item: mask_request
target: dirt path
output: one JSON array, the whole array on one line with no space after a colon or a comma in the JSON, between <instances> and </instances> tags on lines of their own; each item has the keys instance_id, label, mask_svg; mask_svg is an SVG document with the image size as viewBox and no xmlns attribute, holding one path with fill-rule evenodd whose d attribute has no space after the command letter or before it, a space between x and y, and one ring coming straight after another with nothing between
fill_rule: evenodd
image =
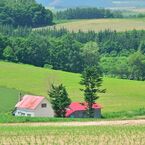
<instances>
[{"instance_id":1,"label":"dirt path","mask_svg":"<svg viewBox=\"0 0 145 145\"><path fill-rule=\"evenodd\" d=\"M35 126L33 127L38 126L108 126L123 125L145 125L145 120L141 119L143 120L126 120L110 121L98 121L94 122L96 121L92 122L60 122L52 123L54 122L50 123L41 123L43 122L37 123L12 123L4 124L0 124L0 126Z\"/></svg>"}]
</instances>

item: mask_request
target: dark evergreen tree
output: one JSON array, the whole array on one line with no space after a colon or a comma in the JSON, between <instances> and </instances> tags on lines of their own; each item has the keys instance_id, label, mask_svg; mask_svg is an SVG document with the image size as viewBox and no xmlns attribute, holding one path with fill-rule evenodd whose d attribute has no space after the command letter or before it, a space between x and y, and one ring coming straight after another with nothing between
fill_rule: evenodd
<instances>
[{"instance_id":1,"label":"dark evergreen tree","mask_svg":"<svg viewBox=\"0 0 145 145\"><path fill-rule=\"evenodd\" d=\"M94 115L94 111L92 105L93 107L93 105L99 97L99 93L104 93L105 91L105 89L101 89L102 83L103 82L102 78L102 74L99 68L93 67L88 67L87 70L86 68L82 74L82 81L80 83L86 88L82 91L84 91L84 98L88 105L88 115L91 119Z\"/></svg>"}]
</instances>

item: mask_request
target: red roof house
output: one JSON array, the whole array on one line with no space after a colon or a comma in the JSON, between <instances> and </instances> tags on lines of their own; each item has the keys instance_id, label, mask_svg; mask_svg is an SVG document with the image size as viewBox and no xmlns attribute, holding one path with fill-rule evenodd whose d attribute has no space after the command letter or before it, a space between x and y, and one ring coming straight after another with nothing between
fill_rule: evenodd
<instances>
[{"instance_id":1,"label":"red roof house","mask_svg":"<svg viewBox=\"0 0 145 145\"><path fill-rule=\"evenodd\" d=\"M87 111L87 103L84 103L74 102L70 104L66 112L66 117L77 118L87 118L88 117L87 113L86 109ZM101 105L100 105L96 103L93 104L94 114L94 118L100 118L101 116L101 107L102 109Z\"/></svg>"},{"instance_id":2,"label":"red roof house","mask_svg":"<svg viewBox=\"0 0 145 145\"><path fill-rule=\"evenodd\" d=\"M15 107L18 108L31 109L32 110L36 108L41 102L41 101L45 98L41 96L37 96L25 95L20 102L17 103Z\"/></svg>"},{"instance_id":3,"label":"red roof house","mask_svg":"<svg viewBox=\"0 0 145 145\"><path fill-rule=\"evenodd\" d=\"M40 117L52 117L54 116L54 112L51 105L45 97L41 96L34 96L30 95L27 95L23 96L21 100L16 104L15 108L16 108L13 114L16 116L25 116Z\"/></svg>"}]
</instances>

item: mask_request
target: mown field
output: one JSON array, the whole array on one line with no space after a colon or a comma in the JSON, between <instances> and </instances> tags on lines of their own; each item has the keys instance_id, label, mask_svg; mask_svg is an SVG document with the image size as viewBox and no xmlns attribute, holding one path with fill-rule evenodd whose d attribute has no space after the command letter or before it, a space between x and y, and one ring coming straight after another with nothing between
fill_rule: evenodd
<instances>
[{"instance_id":1,"label":"mown field","mask_svg":"<svg viewBox=\"0 0 145 145\"><path fill-rule=\"evenodd\" d=\"M69 31L73 31L77 32L77 31L81 30L85 32L91 30L98 32L99 31L107 29L111 30L115 30L119 32L132 30L136 29L137 30L145 30L145 19L143 18L136 18L134 19L99 19L83 20L77 20L64 23L56 24L58 25L47 27L43 27L46 28L52 28L54 27L58 29L63 28L65 28L69 30Z\"/></svg>"},{"instance_id":2,"label":"mown field","mask_svg":"<svg viewBox=\"0 0 145 145\"><path fill-rule=\"evenodd\" d=\"M10 89L2 87L0 87L0 113L8 112L9 111L14 109L14 104L16 104L17 100L18 102L19 91L18 91L14 89Z\"/></svg>"},{"instance_id":3,"label":"mown field","mask_svg":"<svg viewBox=\"0 0 145 145\"><path fill-rule=\"evenodd\" d=\"M8 144L9 145L27 145L37 145L59 145L82 145L80 144L87 145L144 145L145 143L145 137L144 139L145 133L145 126L104 126L96 127L98 126L80 127L45 127L30 127L24 126L20 127L20 126L16 127L12 126L7 127L5 126L0 126L0 144L4 145Z\"/></svg>"},{"instance_id":4,"label":"mown field","mask_svg":"<svg viewBox=\"0 0 145 145\"><path fill-rule=\"evenodd\" d=\"M32 66L31 65L17 64L5 62L0 62L0 86L4 86L8 88L14 88L23 92L26 92L31 94L48 96L47 95L47 93L51 83L63 83L66 87L68 91L70 98L71 96L72 101L82 101L83 99L83 95L81 91L80 90L81 87L79 83L80 81L80 74L77 74L60 71L46 69ZM141 108L145 108L145 82L135 81L124 80L112 78L104 78L103 88L107 88L107 92L104 95L103 93L98 101L98 102L102 104L103 108L103 113L114 112L123 111L127 111L136 110ZM12 89L0 94L0 104L1 110L3 107L5 111L10 110L14 107L16 100L18 100L18 95L17 91L13 93L10 92L14 89ZM10 105L5 105L8 104Z\"/></svg>"}]
</instances>

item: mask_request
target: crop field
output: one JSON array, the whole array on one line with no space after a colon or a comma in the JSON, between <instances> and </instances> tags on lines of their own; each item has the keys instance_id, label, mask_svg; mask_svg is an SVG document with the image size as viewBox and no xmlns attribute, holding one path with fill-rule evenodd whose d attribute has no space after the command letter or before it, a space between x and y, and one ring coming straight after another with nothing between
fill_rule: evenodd
<instances>
[{"instance_id":1,"label":"crop field","mask_svg":"<svg viewBox=\"0 0 145 145\"><path fill-rule=\"evenodd\" d=\"M69 30L69 31L73 31L77 32L77 31L81 30L85 32L86 31L92 30L97 32L103 30L107 29L111 30L115 30L119 32L132 30L136 29L137 30L145 30L145 19L139 18L141 19L137 19L138 18L134 19L99 19L83 20L77 20L72 22L72 21L65 23L61 23L54 26L46 27L43 28L52 28L54 27L58 29L63 28L65 28Z\"/></svg>"},{"instance_id":2,"label":"crop field","mask_svg":"<svg viewBox=\"0 0 145 145\"><path fill-rule=\"evenodd\" d=\"M130 11L132 11L138 13L144 14L145 12L145 8L135 8Z\"/></svg>"},{"instance_id":3,"label":"crop field","mask_svg":"<svg viewBox=\"0 0 145 145\"><path fill-rule=\"evenodd\" d=\"M46 69L32 66L31 65L17 64L5 62L0 62L0 69L1 67L0 76L0 85L4 86L8 88L14 88L30 94L41 95L47 96L48 91L51 83L63 83L66 87L68 91L69 95L73 102L74 101L82 101L83 99L83 95L81 91L80 90L81 87L79 83L81 78L80 79L80 74L71 73L60 71ZM108 89L106 93L101 95L100 99L98 101L103 107L103 113L113 112L124 111L129 111L136 110L141 108L145 108L145 82L137 81L124 80L112 78L104 78L103 88L104 88ZM1 95L4 93L0 93L0 105L1 109L4 108L3 110L5 111L10 110L14 107L16 100L18 100L18 94L16 90L16 93L14 89L10 90L5 90L5 95ZM6 108L5 104L8 103L7 107ZM13 92L14 90L14 93L10 93Z\"/></svg>"},{"instance_id":4,"label":"crop field","mask_svg":"<svg viewBox=\"0 0 145 145\"><path fill-rule=\"evenodd\" d=\"M145 126L104 126L96 127L98 126L80 127L48 127L50 126L44 127L30 127L25 126L17 127L8 126L10 127L0 126L0 144L3 145L30 145L28 144L35 145L47 145L77 145L81 145L79 144L88 145L144 145L145 143L145 137L144 139L145 133Z\"/></svg>"}]
</instances>

